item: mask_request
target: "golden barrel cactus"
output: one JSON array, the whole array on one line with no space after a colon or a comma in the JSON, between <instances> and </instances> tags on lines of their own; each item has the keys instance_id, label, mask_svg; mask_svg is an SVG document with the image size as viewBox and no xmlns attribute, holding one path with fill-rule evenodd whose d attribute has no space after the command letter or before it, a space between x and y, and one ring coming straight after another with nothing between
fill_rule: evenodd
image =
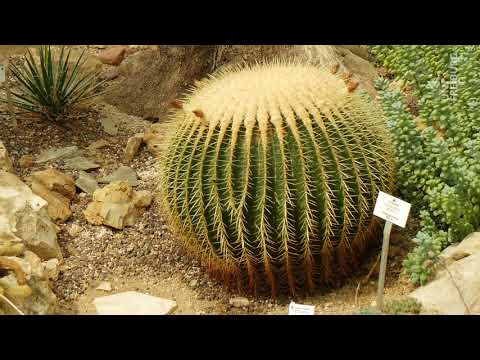
<instances>
[{"instance_id":1,"label":"golden barrel cactus","mask_svg":"<svg viewBox=\"0 0 480 360\"><path fill-rule=\"evenodd\" d=\"M310 291L347 275L365 252L368 241L377 240L379 222L372 214L378 191L391 191L393 184L393 155L381 111L377 105L362 95L352 92L345 82L325 70L312 66L278 61L273 63L224 70L199 83L176 106L174 118L178 126L168 145L164 160L162 188L164 202L172 224L188 250L202 261L214 274L254 292L266 288L274 295L287 291L294 294L300 290Z\"/></svg>"}]
</instances>

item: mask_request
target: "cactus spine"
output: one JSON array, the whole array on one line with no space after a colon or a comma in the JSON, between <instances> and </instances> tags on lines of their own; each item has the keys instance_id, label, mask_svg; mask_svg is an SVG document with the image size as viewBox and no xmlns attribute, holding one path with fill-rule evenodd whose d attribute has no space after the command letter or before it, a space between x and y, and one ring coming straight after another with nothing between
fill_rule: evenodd
<instances>
[{"instance_id":1,"label":"cactus spine","mask_svg":"<svg viewBox=\"0 0 480 360\"><path fill-rule=\"evenodd\" d=\"M204 81L186 95L174 115L179 125L169 144L164 162L162 189L164 202L173 225L189 250L203 261L213 273L256 292L267 285L274 296L283 291L312 290L347 274L360 258L367 244L378 228L378 221L373 218L372 213L378 190L391 191L393 184L393 170L390 143L379 107L357 93L350 93L344 82L329 72L312 66L277 61L271 64L224 70Z\"/></svg>"}]
</instances>

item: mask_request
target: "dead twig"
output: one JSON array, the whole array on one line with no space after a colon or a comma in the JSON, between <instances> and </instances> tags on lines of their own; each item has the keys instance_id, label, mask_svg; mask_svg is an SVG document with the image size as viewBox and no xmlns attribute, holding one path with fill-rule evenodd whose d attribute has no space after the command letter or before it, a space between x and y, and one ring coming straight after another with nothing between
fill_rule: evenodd
<instances>
[{"instance_id":1,"label":"dead twig","mask_svg":"<svg viewBox=\"0 0 480 360\"><path fill-rule=\"evenodd\" d=\"M358 283L355 294L355 306L357 306L358 302L357 303L358 298L358 294L361 286L362 284L366 284L369 280L375 269L381 257L381 252L377 257L376 261L375 262L369 272L365 278Z\"/></svg>"},{"instance_id":2,"label":"dead twig","mask_svg":"<svg viewBox=\"0 0 480 360\"><path fill-rule=\"evenodd\" d=\"M25 315L20 309L5 296L2 294L0 294L0 299L2 299L12 307L15 311L21 315Z\"/></svg>"}]
</instances>

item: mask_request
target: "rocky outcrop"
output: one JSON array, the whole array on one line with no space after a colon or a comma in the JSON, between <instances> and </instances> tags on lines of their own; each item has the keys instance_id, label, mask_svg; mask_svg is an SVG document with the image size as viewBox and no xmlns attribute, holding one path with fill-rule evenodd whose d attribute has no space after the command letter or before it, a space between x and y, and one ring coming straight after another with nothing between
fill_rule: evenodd
<instances>
[{"instance_id":1,"label":"rocky outcrop","mask_svg":"<svg viewBox=\"0 0 480 360\"><path fill-rule=\"evenodd\" d=\"M52 258L62 259L62 255L57 242L57 233L59 229L51 220L47 211L47 202L39 196L35 195L29 187L20 180L17 176L0 170L0 239L3 241L21 241L25 244L26 248L34 252L41 258L45 260Z\"/></svg>"},{"instance_id":2,"label":"rocky outcrop","mask_svg":"<svg viewBox=\"0 0 480 360\"><path fill-rule=\"evenodd\" d=\"M134 191L131 185L126 181L117 181L95 191L93 195L93 201L89 204L84 212L85 218L89 223L97 225L106 225L118 229L122 229L126 226L132 226L143 212L145 207L149 206L152 200L152 196L150 192L146 191Z\"/></svg>"}]
</instances>

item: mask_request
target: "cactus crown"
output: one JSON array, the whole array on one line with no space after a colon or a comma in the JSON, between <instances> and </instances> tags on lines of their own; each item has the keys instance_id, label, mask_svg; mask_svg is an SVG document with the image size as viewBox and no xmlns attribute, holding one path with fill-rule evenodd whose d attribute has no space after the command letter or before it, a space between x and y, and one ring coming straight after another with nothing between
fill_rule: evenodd
<instances>
[{"instance_id":1,"label":"cactus crown","mask_svg":"<svg viewBox=\"0 0 480 360\"><path fill-rule=\"evenodd\" d=\"M392 160L389 141L380 109L361 95L350 92L344 82L326 71L312 66L278 61L270 64L224 70L203 81L183 98L183 108L175 110L174 117L179 123L176 133L170 141L164 163L162 190L170 219L190 250L204 261L214 273L256 290L268 285L274 295L282 290L312 289L346 274L356 263L378 225L371 215L378 191L390 191L393 183Z\"/></svg>"}]
</instances>

